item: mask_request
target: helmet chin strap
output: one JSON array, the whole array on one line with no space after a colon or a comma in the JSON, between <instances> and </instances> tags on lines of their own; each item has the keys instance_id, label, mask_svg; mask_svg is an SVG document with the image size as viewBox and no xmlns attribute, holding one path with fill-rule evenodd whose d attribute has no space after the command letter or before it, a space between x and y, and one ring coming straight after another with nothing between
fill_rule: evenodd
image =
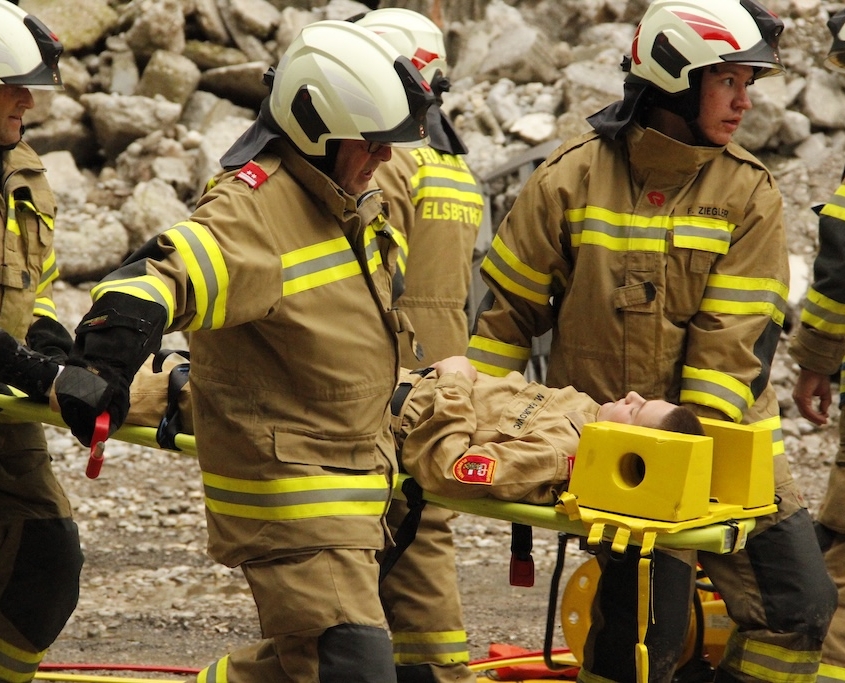
<instances>
[{"instance_id":1,"label":"helmet chin strap","mask_svg":"<svg viewBox=\"0 0 845 683\"><path fill-rule=\"evenodd\" d=\"M698 123L698 119L700 112L700 105L702 74L702 69L697 69L689 73L690 88L678 94L671 95L653 87L654 97L652 105L666 110L682 118L689 130L697 146L718 146L705 136Z\"/></svg>"}]
</instances>

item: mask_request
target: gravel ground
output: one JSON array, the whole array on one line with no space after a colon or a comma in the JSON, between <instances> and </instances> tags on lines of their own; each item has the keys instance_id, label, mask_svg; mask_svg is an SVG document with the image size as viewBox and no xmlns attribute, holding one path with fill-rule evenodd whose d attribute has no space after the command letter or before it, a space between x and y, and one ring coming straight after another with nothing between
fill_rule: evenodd
<instances>
[{"instance_id":1,"label":"gravel ground","mask_svg":"<svg viewBox=\"0 0 845 683\"><path fill-rule=\"evenodd\" d=\"M98 480L87 480L84 473L88 453L65 430L48 427L48 436L58 474L74 504L86 556L79 607L45 660L51 663L124 663L201 668L230 650L259 638L255 608L241 573L212 563L205 554L205 522L197 461L190 457L112 440L107 443L105 464ZM511 587L508 582L510 524L463 513L454 520L461 588L472 659L486 657L490 643L507 643L540 650L543 645L550 580L556 557L557 533L548 530L534 529L535 587ZM837 448L837 421L819 431L794 416L788 401L783 400L787 449L797 478L805 491L809 507L815 512L823 494L828 466ZM783 397L788 395L793 369L780 350L775 370ZM562 588L571 572L587 558L574 541L569 541ZM565 645L559 625L555 628L555 646Z\"/></svg>"}]
</instances>

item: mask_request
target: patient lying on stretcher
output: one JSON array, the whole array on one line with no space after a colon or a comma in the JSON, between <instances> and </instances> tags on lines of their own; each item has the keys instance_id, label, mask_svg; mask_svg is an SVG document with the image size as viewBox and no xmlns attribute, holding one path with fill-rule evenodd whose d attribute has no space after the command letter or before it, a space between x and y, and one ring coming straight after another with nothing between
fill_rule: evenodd
<instances>
[{"instance_id":1,"label":"patient lying on stretcher","mask_svg":"<svg viewBox=\"0 0 845 683\"><path fill-rule=\"evenodd\" d=\"M434 364L431 371L402 371L392 405L394 434L403 467L426 491L452 498L475 498L489 495L498 499L552 505L566 486L583 425L590 422L609 421L699 435L705 434L700 421L690 409L661 400L646 400L634 391L614 402L600 404L571 387L557 389L526 381L521 374L514 372L501 379L478 373L465 356L454 356Z\"/></svg>"},{"instance_id":2,"label":"patient lying on stretcher","mask_svg":"<svg viewBox=\"0 0 845 683\"><path fill-rule=\"evenodd\" d=\"M634 391L614 402L600 404L573 388L552 388L527 380L517 372L498 378L478 373L465 356L455 356L442 360L425 370L402 370L391 406L392 425L401 465L426 491L453 498L476 498L488 495L503 500L552 505L566 486L583 425L590 422L609 421L686 433L704 435L701 423L692 411L662 400L646 400ZM59 368L55 361L23 347L0 329L0 381L21 390L36 400L46 401ZM169 380L166 363L164 372L143 371L137 374L130 390L132 403L126 423L157 427L167 408ZM186 391L178 402L183 413L190 409L190 394ZM188 427L192 424L188 414L181 424Z\"/></svg>"}]
</instances>

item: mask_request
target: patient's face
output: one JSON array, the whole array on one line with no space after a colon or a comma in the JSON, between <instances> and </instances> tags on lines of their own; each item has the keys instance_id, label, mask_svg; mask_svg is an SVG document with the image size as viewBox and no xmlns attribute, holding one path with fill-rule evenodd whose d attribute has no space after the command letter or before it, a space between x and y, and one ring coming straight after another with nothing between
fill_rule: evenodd
<instances>
[{"instance_id":1,"label":"patient's face","mask_svg":"<svg viewBox=\"0 0 845 683\"><path fill-rule=\"evenodd\" d=\"M676 406L664 400L647 400L635 392L629 392L625 397L614 402L609 402L600 406L597 417L599 421L608 421L654 428L658 427L666 417Z\"/></svg>"}]
</instances>

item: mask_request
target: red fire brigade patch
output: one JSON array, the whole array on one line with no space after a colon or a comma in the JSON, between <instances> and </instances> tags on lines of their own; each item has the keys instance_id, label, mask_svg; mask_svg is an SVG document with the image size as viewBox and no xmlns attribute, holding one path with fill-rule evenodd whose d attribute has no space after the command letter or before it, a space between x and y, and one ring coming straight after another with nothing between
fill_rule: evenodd
<instances>
[{"instance_id":1,"label":"red fire brigade patch","mask_svg":"<svg viewBox=\"0 0 845 683\"><path fill-rule=\"evenodd\" d=\"M453 474L456 480L468 484L491 484L496 466L496 460L490 457L484 455L471 453L461 457L453 466Z\"/></svg>"},{"instance_id":2,"label":"red fire brigade patch","mask_svg":"<svg viewBox=\"0 0 845 683\"><path fill-rule=\"evenodd\" d=\"M236 178L242 180L253 189L255 189L268 179L268 175L255 163L251 161L245 165L236 176Z\"/></svg>"}]
</instances>

